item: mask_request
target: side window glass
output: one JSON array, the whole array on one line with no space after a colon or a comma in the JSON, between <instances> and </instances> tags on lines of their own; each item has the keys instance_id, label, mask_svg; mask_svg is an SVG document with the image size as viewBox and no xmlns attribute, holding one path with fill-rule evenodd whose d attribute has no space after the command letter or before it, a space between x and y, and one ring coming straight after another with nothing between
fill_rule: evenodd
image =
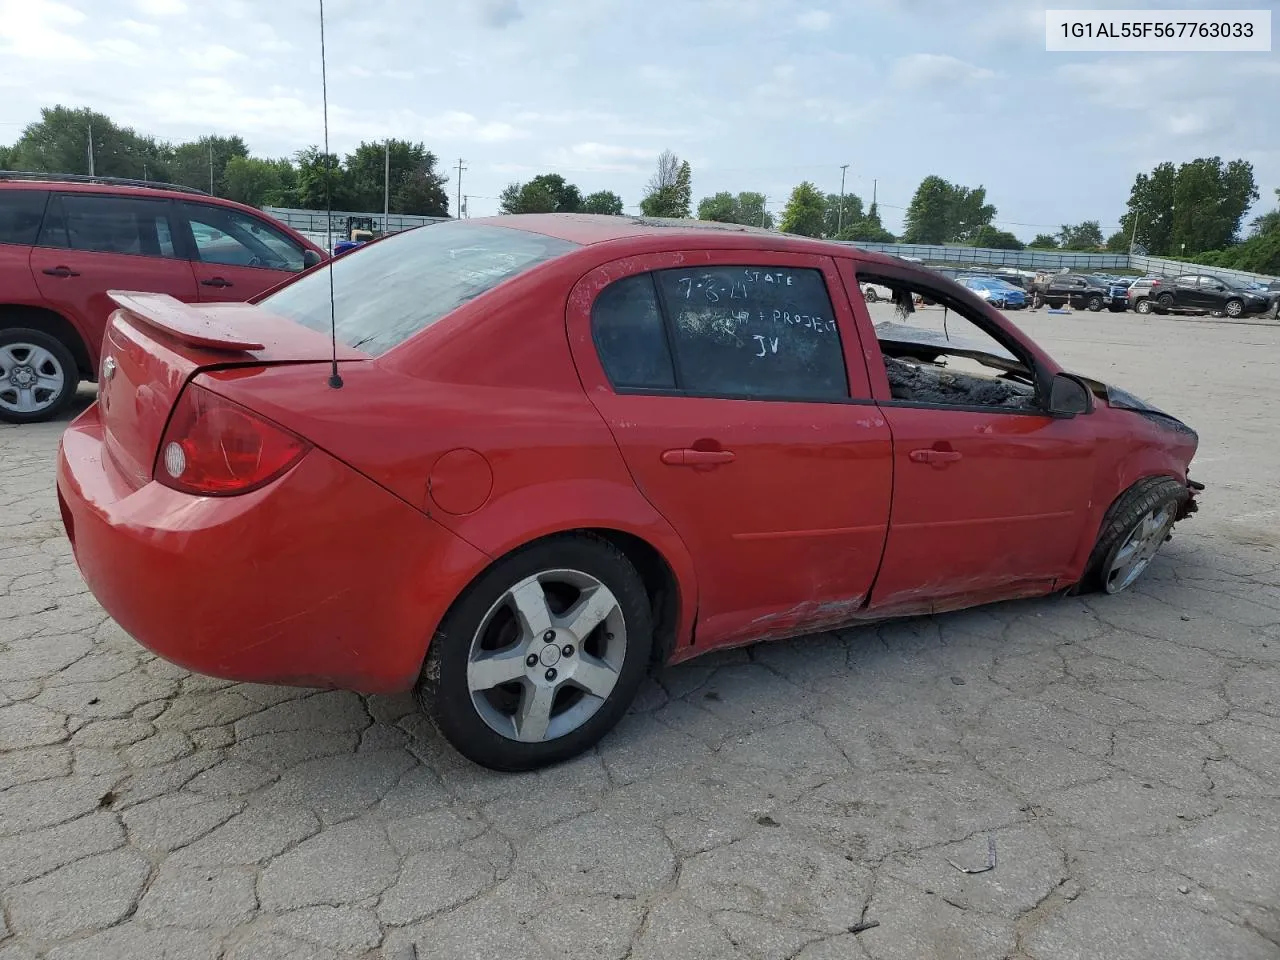
<instances>
[{"instance_id":1,"label":"side window glass","mask_svg":"<svg viewBox=\"0 0 1280 960\"><path fill-rule=\"evenodd\" d=\"M644 274L617 280L599 294L592 309L592 334L602 366L614 387L628 388L675 389L675 377L664 326L651 274Z\"/></svg>"},{"instance_id":2,"label":"side window glass","mask_svg":"<svg viewBox=\"0 0 1280 960\"><path fill-rule=\"evenodd\" d=\"M1012 351L978 326L976 314L941 291L904 281L859 274L858 285L870 282L889 287L894 294L888 303L868 305L879 343L892 398L900 402L936 407L992 407L1015 411L1038 411L1033 375Z\"/></svg>"},{"instance_id":3,"label":"side window glass","mask_svg":"<svg viewBox=\"0 0 1280 960\"><path fill-rule=\"evenodd\" d=\"M817 269L732 266L667 270L655 274L670 324L681 390L689 393L761 399L838 400L850 396L840 335L823 274Z\"/></svg>"},{"instance_id":4,"label":"side window glass","mask_svg":"<svg viewBox=\"0 0 1280 960\"><path fill-rule=\"evenodd\" d=\"M303 250L301 246L257 218L234 209L204 204L184 203L183 208L189 220L199 260L206 263L263 268L299 272L304 268Z\"/></svg>"},{"instance_id":5,"label":"side window glass","mask_svg":"<svg viewBox=\"0 0 1280 960\"><path fill-rule=\"evenodd\" d=\"M0 191L0 243L5 243L29 246L36 242L49 194L46 190L6 189Z\"/></svg>"},{"instance_id":6,"label":"side window glass","mask_svg":"<svg viewBox=\"0 0 1280 960\"><path fill-rule=\"evenodd\" d=\"M46 223L54 242L49 245L68 246L77 250L116 254L171 257L175 255L169 228L167 201L92 194L64 194L61 198L61 217L59 223Z\"/></svg>"}]
</instances>

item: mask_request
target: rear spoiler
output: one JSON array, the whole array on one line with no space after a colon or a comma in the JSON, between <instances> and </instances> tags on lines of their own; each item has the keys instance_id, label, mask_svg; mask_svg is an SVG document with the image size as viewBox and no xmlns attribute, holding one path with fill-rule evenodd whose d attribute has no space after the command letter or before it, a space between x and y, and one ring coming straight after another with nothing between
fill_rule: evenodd
<instances>
[{"instance_id":1,"label":"rear spoiler","mask_svg":"<svg viewBox=\"0 0 1280 960\"><path fill-rule=\"evenodd\" d=\"M215 350L238 352L264 350L266 345L262 341L248 339L234 329L226 320L227 308L238 305L220 303L216 314L198 305L186 304L167 294L129 291L109 290L106 295L134 318L188 345Z\"/></svg>"}]
</instances>

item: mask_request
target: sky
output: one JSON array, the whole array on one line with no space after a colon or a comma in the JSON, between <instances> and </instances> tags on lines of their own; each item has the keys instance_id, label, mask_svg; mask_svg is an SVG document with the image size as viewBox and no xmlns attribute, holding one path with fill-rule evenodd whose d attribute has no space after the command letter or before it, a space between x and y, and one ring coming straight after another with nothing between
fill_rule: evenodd
<instances>
[{"instance_id":1,"label":"sky","mask_svg":"<svg viewBox=\"0 0 1280 960\"><path fill-rule=\"evenodd\" d=\"M459 158L471 217L496 213L501 188L543 172L558 172L586 192L613 189L635 211L659 153L668 148L691 163L695 199L723 190L764 192L774 213L802 179L837 193L846 163L846 189L869 200L874 188L886 227L897 232L915 187L930 173L970 187L985 186L999 226L1026 240L1064 224L1097 219L1106 234L1117 228L1135 173L1208 155L1250 160L1263 197L1253 213L1272 208L1280 181L1280 53L1046 53L1043 1L1030 0L325 0L331 150L345 154L361 141L395 137L423 142L451 172L448 188L453 211ZM256 156L286 156L323 139L318 0L0 0L0 143L12 143L45 105L91 107L140 132L175 141L210 133L242 135ZM1095 8L1266 7L1270 3L1209 0L1107 3L1077 0L1070 6Z\"/></svg>"}]
</instances>

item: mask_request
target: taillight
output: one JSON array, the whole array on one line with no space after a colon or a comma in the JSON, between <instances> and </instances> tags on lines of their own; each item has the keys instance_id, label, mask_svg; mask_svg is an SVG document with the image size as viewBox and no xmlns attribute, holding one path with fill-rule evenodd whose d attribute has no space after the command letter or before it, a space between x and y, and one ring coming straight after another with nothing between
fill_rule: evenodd
<instances>
[{"instance_id":1,"label":"taillight","mask_svg":"<svg viewBox=\"0 0 1280 960\"><path fill-rule=\"evenodd\" d=\"M155 480L176 490L196 495L221 496L247 493L276 479L299 461L310 447L306 442L241 406L195 384L188 384L182 391L163 438L153 473Z\"/></svg>"}]
</instances>

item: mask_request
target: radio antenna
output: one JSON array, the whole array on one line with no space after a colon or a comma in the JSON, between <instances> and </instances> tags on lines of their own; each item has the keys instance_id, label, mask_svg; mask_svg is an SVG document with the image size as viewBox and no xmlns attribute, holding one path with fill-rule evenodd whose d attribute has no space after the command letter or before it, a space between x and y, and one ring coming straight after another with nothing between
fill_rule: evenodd
<instances>
[{"instance_id":1,"label":"radio antenna","mask_svg":"<svg viewBox=\"0 0 1280 960\"><path fill-rule=\"evenodd\" d=\"M333 272L331 158L329 150L329 138L327 96L327 79L325 53L324 0L318 0L319 4L324 138L325 184L326 212L326 241L329 248L326 252L330 259L327 269L329 284L330 318L331 322L331 371L328 382L331 388L338 389L344 385L339 372L337 359L336 310Z\"/></svg>"}]
</instances>

